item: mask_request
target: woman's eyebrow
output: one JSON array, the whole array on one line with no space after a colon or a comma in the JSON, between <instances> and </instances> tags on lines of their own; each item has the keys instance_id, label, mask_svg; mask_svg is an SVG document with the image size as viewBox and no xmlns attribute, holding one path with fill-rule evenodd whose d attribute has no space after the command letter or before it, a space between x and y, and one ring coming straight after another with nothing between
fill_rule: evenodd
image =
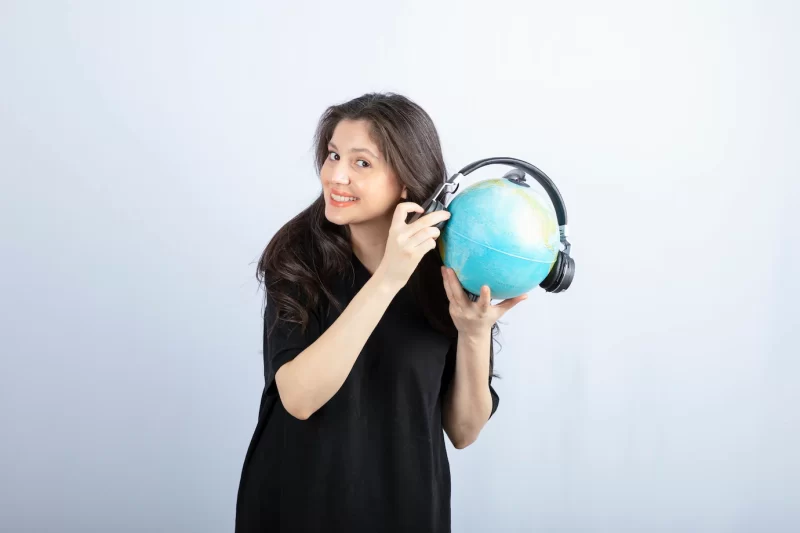
<instances>
[{"instance_id":1,"label":"woman's eyebrow","mask_svg":"<svg viewBox=\"0 0 800 533\"><path fill-rule=\"evenodd\" d=\"M353 148L349 151L352 152L362 152L370 154L374 158L378 159L380 158L368 149L364 148ZM338 151L338 149L334 143L330 142L328 143L333 149Z\"/></svg>"}]
</instances>

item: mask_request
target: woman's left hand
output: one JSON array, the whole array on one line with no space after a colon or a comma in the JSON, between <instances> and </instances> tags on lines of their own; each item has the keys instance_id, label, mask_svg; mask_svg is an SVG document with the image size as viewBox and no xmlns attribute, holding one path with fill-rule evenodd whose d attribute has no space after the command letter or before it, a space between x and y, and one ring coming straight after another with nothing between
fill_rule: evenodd
<instances>
[{"instance_id":1,"label":"woman's left hand","mask_svg":"<svg viewBox=\"0 0 800 533\"><path fill-rule=\"evenodd\" d=\"M449 311L459 333L477 333L489 329L509 310L528 297L527 294L504 300L496 305L491 304L490 288L486 285L482 286L479 300L473 302L468 298L455 273L452 269L443 266L442 271L444 286L450 303Z\"/></svg>"}]
</instances>

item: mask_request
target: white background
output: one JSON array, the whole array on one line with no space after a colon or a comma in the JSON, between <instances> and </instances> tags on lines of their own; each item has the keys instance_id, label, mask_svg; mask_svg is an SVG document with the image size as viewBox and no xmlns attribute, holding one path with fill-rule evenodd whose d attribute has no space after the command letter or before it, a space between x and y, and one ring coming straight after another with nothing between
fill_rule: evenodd
<instances>
[{"instance_id":1,"label":"white background","mask_svg":"<svg viewBox=\"0 0 800 533\"><path fill-rule=\"evenodd\" d=\"M800 418L798 316L798 70L797 4L792 2L541 2L353 2L1 1L0 9L0 530L19 532L232 531L235 500L243 457L255 426L262 384L260 295L254 276L256 259L275 231L319 194L310 150L315 123L326 107L370 91L396 91L414 99L432 115L441 136L449 172L488 156L516 156L539 166L558 184L568 207L577 278L568 292L554 295L538 291L505 317L497 363L500 408L473 447L451 452L454 532L592 531L790 532L800 530ZM490 166L470 177L498 177L507 168Z\"/></svg>"}]
</instances>

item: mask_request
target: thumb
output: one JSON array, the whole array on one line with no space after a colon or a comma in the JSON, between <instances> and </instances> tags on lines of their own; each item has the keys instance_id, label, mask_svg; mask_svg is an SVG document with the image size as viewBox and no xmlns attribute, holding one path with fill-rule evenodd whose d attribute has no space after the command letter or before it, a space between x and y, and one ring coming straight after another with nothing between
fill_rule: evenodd
<instances>
[{"instance_id":1,"label":"thumb","mask_svg":"<svg viewBox=\"0 0 800 533\"><path fill-rule=\"evenodd\" d=\"M504 313L512 308L521 302L528 299L528 295L524 294L510 299L507 299L496 305L494 307L503 311Z\"/></svg>"}]
</instances>

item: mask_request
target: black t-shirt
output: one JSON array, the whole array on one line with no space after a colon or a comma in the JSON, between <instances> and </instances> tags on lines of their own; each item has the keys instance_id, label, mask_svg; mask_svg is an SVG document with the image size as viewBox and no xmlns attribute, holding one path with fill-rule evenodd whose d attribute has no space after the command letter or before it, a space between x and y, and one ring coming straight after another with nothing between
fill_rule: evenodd
<instances>
[{"instance_id":1,"label":"black t-shirt","mask_svg":"<svg viewBox=\"0 0 800 533\"><path fill-rule=\"evenodd\" d=\"M281 323L267 336L266 326L272 323L275 311L268 294L264 341L265 383L257 426L245 458L236 508L236 532L385 532L450 532L450 473L442 422L442 401L454 374L456 342L430 327L406 286L397 293L363 348L345 382L335 395L304 422L293 417L283 407L273 378L277 370L316 340L339 316L333 307L325 314L315 309L304 335L298 325ZM332 291L345 308L371 275L353 253L354 278L338 280ZM493 401L492 414L497 407L498 396L487 379Z\"/></svg>"}]
</instances>

